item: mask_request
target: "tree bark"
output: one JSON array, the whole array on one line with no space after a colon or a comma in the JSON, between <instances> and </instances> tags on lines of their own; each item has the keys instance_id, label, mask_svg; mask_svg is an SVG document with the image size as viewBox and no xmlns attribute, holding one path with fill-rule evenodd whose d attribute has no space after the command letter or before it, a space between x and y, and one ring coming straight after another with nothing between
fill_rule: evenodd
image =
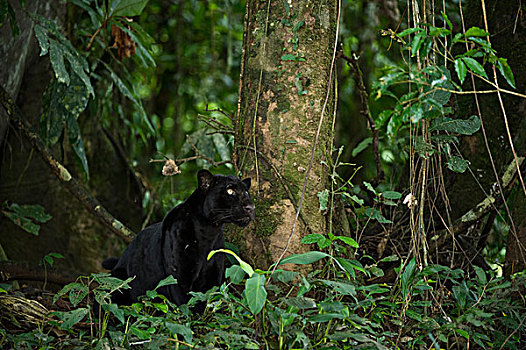
<instances>
[{"instance_id":1,"label":"tree bark","mask_svg":"<svg viewBox=\"0 0 526 350\"><path fill-rule=\"evenodd\" d=\"M523 63L526 59L526 21L523 14L526 6L511 0L489 0L484 2L478 1L469 1L465 10L467 27L474 26L486 29L482 5L484 3L492 47L496 50L499 57L507 58L515 78L517 92L522 93L526 92L526 67ZM526 137L524 131L526 127L526 99L508 94L502 93L502 106L497 94L479 96L481 115L495 166L501 179L509 164L514 163L514 156L511 149L509 137L511 136L518 159L526 156ZM467 173L456 177L454 183L450 188L450 198L453 216L460 217L489 194L499 195L495 177L485 145L482 131L467 139L462 148L462 154L468 159L480 185L475 180L472 175ZM508 216L506 220L510 226L505 263L505 272L522 270L526 266L524 258L526 254L526 204L521 183L518 179L516 183L517 199L511 211L511 221ZM460 111L463 117L479 113L473 98L459 99ZM498 72L498 84L501 88L513 90ZM490 81L495 82L491 65L485 66ZM488 84L477 82L477 89L492 89ZM472 89L470 80L468 76L469 89ZM525 177L523 164L521 174ZM522 12L517 8L522 5Z\"/></svg>"},{"instance_id":2,"label":"tree bark","mask_svg":"<svg viewBox=\"0 0 526 350\"><path fill-rule=\"evenodd\" d=\"M299 241L307 233L326 233L326 219L320 211L317 193L327 188L328 175L327 158L331 156L334 116L334 76L331 72L336 28L337 2L331 1L314 2L306 0L290 2L279 0L248 0L243 43L243 52L238 109L235 123L236 139L234 159L238 174L252 177L254 186L252 192L256 207L256 220L247 234L234 235L233 241L241 247L245 257L260 266L265 266L279 257L288 245L287 253L296 253L306 250ZM316 146L311 170L307 179L305 194L303 188L320 122L319 140ZM292 230L299 204L304 195L302 209L293 233Z\"/></svg>"}]
</instances>

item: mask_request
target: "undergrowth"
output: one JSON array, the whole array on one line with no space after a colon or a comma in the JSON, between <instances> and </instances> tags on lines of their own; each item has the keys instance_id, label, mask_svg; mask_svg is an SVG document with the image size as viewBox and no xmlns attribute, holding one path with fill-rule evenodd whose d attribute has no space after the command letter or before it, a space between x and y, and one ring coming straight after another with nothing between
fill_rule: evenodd
<instances>
[{"instance_id":1,"label":"undergrowth","mask_svg":"<svg viewBox=\"0 0 526 350\"><path fill-rule=\"evenodd\" d=\"M65 286L54 298L55 306L66 304L70 311L53 311L27 331L0 329L1 348L31 349L66 348L89 349L153 349L170 348L181 349L204 348L247 349L430 349L487 348L517 349L524 340L524 317L526 310L524 298L525 276L519 273L509 281L476 267L469 273L438 265L418 267L414 259L405 262L391 256L377 263L398 264L396 283L375 283L370 277L377 264L363 267L359 262L317 251L286 257L282 263L308 265L313 269L306 274L278 269L271 275L270 271L255 270L243 261L228 268L226 282L204 294L196 292L188 304L178 307L154 290L149 292L141 301L130 306L118 306L110 302L108 293L127 288L130 280L122 281L105 274L96 274ZM206 300L207 307L203 315L194 314L191 306ZM335 250L343 253L351 247L333 242ZM159 286L177 282L169 278L160 282ZM6 327L8 319L4 312L1 323ZM3 299L7 291L2 290Z\"/></svg>"}]
</instances>

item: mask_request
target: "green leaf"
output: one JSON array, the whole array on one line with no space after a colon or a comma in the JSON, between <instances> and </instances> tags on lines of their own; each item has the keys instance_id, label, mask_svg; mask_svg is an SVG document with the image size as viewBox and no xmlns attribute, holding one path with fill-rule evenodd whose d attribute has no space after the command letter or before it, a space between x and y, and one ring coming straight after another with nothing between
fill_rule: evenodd
<instances>
[{"instance_id":1,"label":"green leaf","mask_svg":"<svg viewBox=\"0 0 526 350\"><path fill-rule=\"evenodd\" d=\"M356 294L356 289L354 285L346 283L328 280L322 280L322 281L325 285L338 292L345 295L355 296Z\"/></svg>"},{"instance_id":2,"label":"green leaf","mask_svg":"<svg viewBox=\"0 0 526 350\"><path fill-rule=\"evenodd\" d=\"M53 266L53 258L48 255L47 255L43 257L44 261L48 263L51 266Z\"/></svg>"},{"instance_id":3,"label":"green leaf","mask_svg":"<svg viewBox=\"0 0 526 350\"><path fill-rule=\"evenodd\" d=\"M456 59L454 62L455 70L459 79L461 84L463 84L464 81L467 73L467 69L465 63L461 60L463 59Z\"/></svg>"},{"instance_id":4,"label":"green leaf","mask_svg":"<svg viewBox=\"0 0 526 350\"><path fill-rule=\"evenodd\" d=\"M345 319L346 317L345 315L337 313L324 313L322 314L317 314L310 317L308 319L309 322L318 323L326 322L330 321L334 319Z\"/></svg>"},{"instance_id":5,"label":"green leaf","mask_svg":"<svg viewBox=\"0 0 526 350\"><path fill-rule=\"evenodd\" d=\"M489 33L482 29L477 27L471 27L465 32L465 36L468 37L481 37L488 36L489 34Z\"/></svg>"},{"instance_id":6,"label":"green leaf","mask_svg":"<svg viewBox=\"0 0 526 350\"><path fill-rule=\"evenodd\" d=\"M402 196L402 194L396 191L386 191L382 192L382 197L386 198L384 199L396 200L400 199Z\"/></svg>"},{"instance_id":7,"label":"green leaf","mask_svg":"<svg viewBox=\"0 0 526 350\"><path fill-rule=\"evenodd\" d=\"M284 258L279 263L279 265L290 263L291 264L297 264L304 265L311 264L322 259L326 257L333 258L328 254L317 251L312 251L304 253L298 254L294 254Z\"/></svg>"},{"instance_id":8,"label":"green leaf","mask_svg":"<svg viewBox=\"0 0 526 350\"><path fill-rule=\"evenodd\" d=\"M139 58L145 67L156 67L156 63L149 50L144 45L151 45L154 41L142 28L142 27L134 22L127 22L125 26L121 21L110 21L110 23L117 26L127 34L128 34L136 45L136 54ZM129 25L133 30L128 29L128 25Z\"/></svg>"},{"instance_id":9,"label":"green leaf","mask_svg":"<svg viewBox=\"0 0 526 350\"><path fill-rule=\"evenodd\" d=\"M83 57L79 55L77 51L71 48L65 52L65 56L67 60L70 64L72 70L84 84L88 92L94 97L95 95L93 88L91 84L89 76L87 74L88 70L87 63Z\"/></svg>"},{"instance_id":10,"label":"green leaf","mask_svg":"<svg viewBox=\"0 0 526 350\"><path fill-rule=\"evenodd\" d=\"M374 193L376 196L377 194L377 193L373 186L368 182L367 181L363 181L364 186L370 191Z\"/></svg>"},{"instance_id":11,"label":"green leaf","mask_svg":"<svg viewBox=\"0 0 526 350\"><path fill-rule=\"evenodd\" d=\"M455 133L463 135L472 135L480 129L481 124L480 120L477 116L473 115L469 119L465 120L459 119L454 119L447 117L439 117L434 119L429 129L429 131L441 130Z\"/></svg>"},{"instance_id":12,"label":"green leaf","mask_svg":"<svg viewBox=\"0 0 526 350\"><path fill-rule=\"evenodd\" d=\"M39 205L19 205L15 203L8 205L6 202L1 210L2 213L6 216L14 223L26 231L34 235L38 236L40 227L37 223L44 223L50 220L51 216L45 213L43 208Z\"/></svg>"},{"instance_id":13,"label":"green leaf","mask_svg":"<svg viewBox=\"0 0 526 350\"><path fill-rule=\"evenodd\" d=\"M364 150L370 145L372 144L372 137L367 137L358 144L352 151L352 157L357 157L355 156Z\"/></svg>"},{"instance_id":14,"label":"green leaf","mask_svg":"<svg viewBox=\"0 0 526 350\"><path fill-rule=\"evenodd\" d=\"M462 59L469 69L470 69L475 73L483 77L488 78L482 66L479 62L474 59L470 57L463 57L460 59Z\"/></svg>"},{"instance_id":15,"label":"green leaf","mask_svg":"<svg viewBox=\"0 0 526 350\"><path fill-rule=\"evenodd\" d=\"M331 240L320 234L309 234L301 239L301 243L307 244L311 244L316 243L319 247L321 249L328 247L331 243Z\"/></svg>"},{"instance_id":16,"label":"green leaf","mask_svg":"<svg viewBox=\"0 0 526 350\"><path fill-rule=\"evenodd\" d=\"M131 17L140 15L148 1L149 0L111 0L109 8L110 7L109 16L124 16Z\"/></svg>"},{"instance_id":17,"label":"green leaf","mask_svg":"<svg viewBox=\"0 0 526 350\"><path fill-rule=\"evenodd\" d=\"M477 282L478 282L480 286L485 286L487 283L487 279L486 272L481 268L479 266L473 265L473 267L476 273L477 277Z\"/></svg>"},{"instance_id":18,"label":"green leaf","mask_svg":"<svg viewBox=\"0 0 526 350\"><path fill-rule=\"evenodd\" d=\"M67 330L71 329L74 325L81 321L88 313L89 310L86 308L81 308L66 312L53 312L52 314L56 316L63 323L59 323L59 328Z\"/></svg>"},{"instance_id":19,"label":"green leaf","mask_svg":"<svg viewBox=\"0 0 526 350\"><path fill-rule=\"evenodd\" d=\"M323 235L319 234L310 234L305 236L301 239L301 243L308 244L318 243L321 240L325 238Z\"/></svg>"},{"instance_id":20,"label":"green leaf","mask_svg":"<svg viewBox=\"0 0 526 350\"><path fill-rule=\"evenodd\" d=\"M93 27L98 28L101 26L102 18L99 14L88 5L81 0L70 0L72 3L80 7L89 14L90 17L92 22Z\"/></svg>"},{"instance_id":21,"label":"green leaf","mask_svg":"<svg viewBox=\"0 0 526 350\"><path fill-rule=\"evenodd\" d=\"M17 215L27 217L39 223L45 223L51 219L51 215L45 213L44 208L39 205L19 205L15 203L9 205L6 204L7 209L14 211Z\"/></svg>"},{"instance_id":22,"label":"green leaf","mask_svg":"<svg viewBox=\"0 0 526 350\"><path fill-rule=\"evenodd\" d=\"M424 33L426 32L419 32L413 39L411 47L411 53L412 57L416 56L416 54L420 48L425 39L426 34Z\"/></svg>"},{"instance_id":23,"label":"green leaf","mask_svg":"<svg viewBox=\"0 0 526 350\"><path fill-rule=\"evenodd\" d=\"M407 265L402 273L400 281L401 285L402 296L404 300L407 298L407 294L409 290L409 288L412 283L415 274L415 270L416 266L415 258L412 258Z\"/></svg>"},{"instance_id":24,"label":"green leaf","mask_svg":"<svg viewBox=\"0 0 526 350\"><path fill-rule=\"evenodd\" d=\"M64 61L64 49L62 45L55 40L49 38L49 47L50 59L52 67L55 73L55 76L59 82L66 83L64 84L69 85L70 77L66 69Z\"/></svg>"},{"instance_id":25,"label":"green leaf","mask_svg":"<svg viewBox=\"0 0 526 350\"><path fill-rule=\"evenodd\" d=\"M404 30L398 34L399 37L403 37L416 32L421 32L423 29L419 27L412 27L414 28L409 28Z\"/></svg>"},{"instance_id":26,"label":"green leaf","mask_svg":"<svg viewBox=\"0 0 526 350\"><path fill-rule=\"evenodd\" d=\"M328 209L327 205L328 203L329 193L328 189L326 189L322 191L317 193L317 194L319 201L319 209L320 211L324 211Z\"/></svg>"},{"instance_id":27,"label":"green leaf","mask_svg":"<svg viewBox=\"0 0 526 350\"><path fill-rule=\"evenodd\" d=\"M445 12L442 12L442 15L450 30L453 30L453 26L452 23L449 18Z\"/></svg>"},{"instance_id":28,"label":"green leaf","mask_svg":"<svg viewBox=\"0 0 526 350\"><path fill-rule=\"evenodd\" d=\"M507 62L507 58L498 58L498 62L497 66L499 70L499 71L506 80L508 84L514 88L516 88L513 72Z\"/></svg>"},{"instance_id":29,"label":"green leaf","mask_svg":"<svg viewBox=\"0 0 526 350\"><path fill-rule=\"evenodd\" d=\"M39 25L37 24L36 24L34 29L35 35L39 43L41 50L40 56L46 55L48 53L49 49L49 40L47 34L47 30Z\"/></svg>"},{"instance_id":30,"label":"green leaf","mask_svg":"<svg viewBox=\"0 0 526 350\"><path fill-rule=\"evenodd\" d=\"M130 328L130 332L142 340L149 340L151 337L151 335L149 331L147 330L143 330L134 325L133 324Z\"/></svg>"},{"instance_id":31,"label":"green leaf","mask_svg":"<svg viewBox=\"0 0 526 350\"><path fill-rule=\"evenodd\" d=\"M376 220L380 223L392 223L392 221L384 217L378 209L374 208L365 208L364 212L366 216L374 220Z\"/></svg>"},{"instance_id":32,"label":"green leaf","mask_svg":"<svg viewBox=\"0 0 526 350\"><path fill-rule=\"evenodd\" d=\"M192 343L193 335L193 331L188 327L184 325L178 324L176 324L172 322L166 322L165 325L169 332L173 334L178 334L183 336L184 340L188 343Z\"/></svg>"},{"instance_id":33,"label":"green leaf","mask_svg":"<svg viewBox=\"0 0 526 350\"><path fill-rule=\"evenodd\" d=\"M262 309L266 301L267 293L265 289L265 276L263 275L255 274L248 279L245 284L245 295L250 311L255 315L259 313Z\"/></svg>"},{"instance_id":34,"label":"green leaf","mask_svg":"<svg viewBox=\"0 0 526 350\"><path fill-rule=\"evenodd\" d=\"M230 279L232 283L237 284L241 283L245 275L245 271L239 266L241 265L233 265L228 268L227 268L225 273L225 277Z\"/></svg>"},{"instance_id":35,"label":"green leaf","mask_svg":"<svg viewBox=\"0 0 526 350\"><path fill-rule=\"evenodd\" d=\"M345 236L336 236L336 239L340 240L350 246L354 248L359 248L359 246L358 244L353 238Z\"/></svg>"},{"instance_id":36,"label":"green leaf","mask_svg":"<svg viewBox=\"0 0 526 350\"><path fill-rule=\"evenodd\" d=\"M125 322L124 311L121 309L115 304L102 304L102 308L106 311L111 312L123 325Z\"/></svg>"},{"instance_id":37,"label":"green leaf","mask_svg":"<svg viewBox=\"0 0 526 350\"><path fill-rule=\"evenodd\" d=\"M171 275L168 276L160 281L155 288L155 290L156 290L164 286L170 285L174 285L178 283L176 279Z\"/></svg>"},{"instance_id":38,"label":"green leaf","mask_svg":"<svg viewBox=\"0 0 526 350\"><path fill-rule=\"evenodd\" d=\"M316 303L314 299L306 297L290 297L288 298L284 298L282 299L285 304L295 307L299 309L303 309L316 308Z\"/></svg>"},{"instance_id":39,"label":"green leaf","mask_svg":"<svg viewBox=\"0 0 526 350\"><path fill-rule=\"evenodd\" d=\"M351 278L355 278L356 273L354 272L357 270L363 272L367 275L368 275L368 273L362 266L351 260L339 257L335 257L334 259L337 263L337 264L341 269L349 274Z\"/></svg>"},{"instance_id":40,"label":"green leaf","mask_svg":"<svg viewBox=\"0 0 526 350\"><path fill-rule=\"evenodd\" d=\"M464 173L467 169L470 163L466 160L457 156L452 156L448 159L447 164L448 168L453 171L459 173Z\"/></svg>"},{"instance_id":41,"label":"green leaf","mask_svg":"<svg viewBox=\"0 0 526 350\"><path fill-rule=\"evenodd\" d=\"M463 310L466 306L469 290L464 280L460 285L453 286L452 288L454 296L458 303L461 310Z\"/></svg>"}]
</instances>

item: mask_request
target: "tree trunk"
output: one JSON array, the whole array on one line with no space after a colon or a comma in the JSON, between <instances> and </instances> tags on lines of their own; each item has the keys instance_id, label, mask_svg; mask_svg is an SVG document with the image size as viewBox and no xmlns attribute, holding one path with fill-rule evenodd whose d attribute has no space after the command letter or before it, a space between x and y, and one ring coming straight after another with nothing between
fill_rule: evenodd
<instances>
[{"instance_id":1,"label":"tree trunk","mask_svg":"<svg viewBox=\"0 0 526 350\"><path fill-rule=\"evenodd\" d=\"M526 99L508 94L502 92L502 107L497 94L479 96L481 115L496 169L501 180L510 163L516 167L508 135L509 131L518 158L526 157L526 137L524 132L526 128ZM517 92L522 93L526 92L526 67L523 63L526 59L526 22L524 16L525 5L511 0L487 0L485 4L491 43L498 56L506 58L514 74ZM499 197L495 177L481 131L465 141L462 148L462 154L471 162L471 166L480 184L467 172L457 177L449 192L453 216L460 217L490 194ZM505 268L509 272L512 265L515 272L525 267L526 223L526 203L521 183L517 180L515 185L518 196L511 214L513 222L509 231ZM465 10L467 27L476 26L485 29L483 13L480 1L469 1ZM463 118L474 114L478 115L475 101L472 97L459 100L460 113ZM501 75L497 73L499 87L504 89L513 90ZM487 76L494 82L493 72L490 65L486 65ZM478 83L476 89L485 90L494 88L486 84ZM525 177L525 164L522 164L522 176ZM471 82L468 76L467 82L471 91ZM506 118L509 125L507 130L505 123ZM516 7L522 5L522 12ZM511 223L508 217L506 222Z\"/></svg>"},{"instance_id":2,"label":"tree trunk","mask_svg":"<svg viewBox=\"0 0 526 350\"><path fill-rule=\"evenodd\" d=\"M236 137L234 160L238 174L252 177L254 186L252 192L256 207L256 220L247 236L233 237L233 241L243 250L243 255L259 266L266 266L272 261L276 261L286 247L288 253L296 253L306 250L299 241L307 233L326 233L326 219L320 210L317 194L327 188L328 173L327 160L331 155L334 119L334 99L333 86L334 76L331 72L335 38L337 10L335 2L302 0L291 3L283 0L248 0L243 45L243 52L238 110L235 123ZM303 196L303 188L314 145L315 151L312 166L308 177L300 214L291 237L297 210ZM317 133L319 122L321 127ZM319 139L315 146L317 135Z\"/></svg>"}]
</instances>

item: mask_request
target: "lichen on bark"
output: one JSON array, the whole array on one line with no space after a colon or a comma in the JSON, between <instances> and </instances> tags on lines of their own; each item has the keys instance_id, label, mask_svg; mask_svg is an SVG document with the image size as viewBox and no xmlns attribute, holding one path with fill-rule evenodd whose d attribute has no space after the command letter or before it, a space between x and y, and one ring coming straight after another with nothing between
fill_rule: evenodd
<instances>
[{"instance_id":1,"label":"lichen on bark","mask_svg":"<svg viewBox=\"0 0 526 350\"><path fill-rule=\"evenodd\" d=\"M239 108L236 123L236 140L234 159L238 172L251 176L254 181L253 196L258 199L256 204L265 208L264 213L257 212L258 216L246 235L257 237L264 241L257 247L245 247L251 258L258 253L275 260L287 244L300 199L318 126L327 92L333 85L329 80L335 33L336 10L333 2L294 1L288 9L285 2L278 0L263 1L249 0L245 28ZM326 188L328 170L322 163L330 153L333 134L331 116L335 105L329 100L322 125L301 211L301 219L297 224L288 249L291 254L307 249L300 244L301 237L308 233L326 233L326 219L319 210L317 193Z\"/></svg>"}]
</instances>

